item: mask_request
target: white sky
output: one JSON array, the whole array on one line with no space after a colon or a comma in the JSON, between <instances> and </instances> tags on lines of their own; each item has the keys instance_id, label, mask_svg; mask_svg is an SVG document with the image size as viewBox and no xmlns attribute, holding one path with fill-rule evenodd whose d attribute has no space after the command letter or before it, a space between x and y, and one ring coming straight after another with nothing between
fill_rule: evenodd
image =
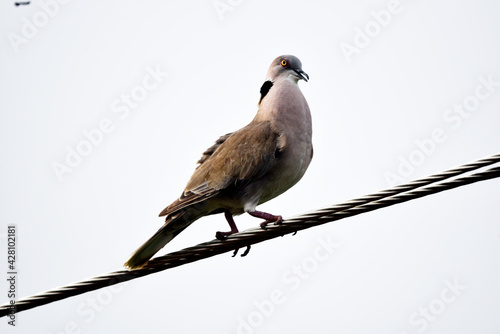
<instances>
[{"instance_id":1,"label":"white sky","mask_svg":"<svg viewBox=\"0 0 500 334\"><path fill-rule=\"evenodd\" d=\"M162 225L157 213L179 196L202 152L221 135L241 128L253 118L263 80L272 58L289 53L300 57L311 82L299 84L310 105L313 117L315 155L309 170L297 186L259 209L288 217L390 187L387 174L399 175L401 183L499 152L500 90L499 4L492 1L317 1L305 2L219 0L218 4L232 9L218 13L212 1L67 1L45 0L18 7L5 0L0 6L2 95L0 121L1 183L0 252L6 255L5 234L8 224L18 224L18 294L25 296L119 269L128 256ZM305 333L498 333L500 329L500 231L498 205L500 180L491 180L344 220L254 246L246 259L226 254L119 285L115 289L95 291L17 314L17 329L7 325L7 318L0 319L1 333ZM158 254L163 254L212 239L216 231L228 229L220 214L197 221ZM69 150L90 151L59 178L53 170L54 163L65 164ZM236 220L241 230L255 226L259 221L245 214ZM0 280L0 302L7 302L7 281ZM95 144L88 146L84 132L93 133ZM133 94L128 108L122 96ZM3 272L7 273L5 255L1 255ZM102 138L93 130L101 126ZM371 37L359 34L367 28Z\"/></svg>"}]
</instances>

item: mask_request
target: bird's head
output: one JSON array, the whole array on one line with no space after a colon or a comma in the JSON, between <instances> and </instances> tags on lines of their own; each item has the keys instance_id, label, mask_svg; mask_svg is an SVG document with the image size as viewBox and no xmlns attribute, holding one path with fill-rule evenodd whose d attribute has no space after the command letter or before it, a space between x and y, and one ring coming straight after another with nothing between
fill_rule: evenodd
<instances>
[{"instance_id":1,"label":"bird's head","mask_svg":"<svg viewBox=\"0 0 500 334\"><path fill-rule=\"evenodd\" d=\"M284 56L277 57L272 63L268 71L267 76L267 80L274 81L279 78L291 78L297 82L302 79L307 82L309 80L309 76L302 69L302 65L300 60L296 57L292 55L282 55Z\"/></svg>"}]
</instances>

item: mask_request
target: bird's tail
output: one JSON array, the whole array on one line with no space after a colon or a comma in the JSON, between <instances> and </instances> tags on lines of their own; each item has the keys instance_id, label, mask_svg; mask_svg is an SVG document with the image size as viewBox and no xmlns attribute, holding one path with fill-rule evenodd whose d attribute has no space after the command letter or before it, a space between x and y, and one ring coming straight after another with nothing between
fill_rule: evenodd
<instances>
[{"instance_id":1,"label":"bird's tail","mask_svg":"<svg viewBox=\"0 0 500 334\"><path fill-rule=\"evenodd\" d=\"M131 269L135 269L143 267L154 254L155 254L169 242L191 224L196 219L189 219L184 215L185 211L183 211L167 218L166 222L155 234L133 253L124 265L125 266Z\"/></svg>"}]
</instances>

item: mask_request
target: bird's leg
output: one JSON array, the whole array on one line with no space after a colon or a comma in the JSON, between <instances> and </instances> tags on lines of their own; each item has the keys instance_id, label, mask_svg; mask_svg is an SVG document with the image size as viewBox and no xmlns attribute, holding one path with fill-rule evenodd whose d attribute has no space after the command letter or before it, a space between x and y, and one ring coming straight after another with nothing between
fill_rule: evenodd
<instances>
[{"instance_id":1,"label":"bird's leg","mask_svg":"<svg viewBox=\"0 0 500 334\"><path fill-rule=\"evenodd\" d=\"M223 240L227 238L231 234L239 232L237 227L235 223L231 213L228 211L226 210L224 211L225 217L231 229L231 231L227 232L219 232L221 231L216 232L216 238L219 240Z\"/></svg>"},{"instance_id":2,"label":"bird's leg","mask_svg":"<svg viewBox=\"0 0 500 334\"><path fill-rule=\"evenodd\" d=\"M254 211L250 212L251 211L248 212L251 216L259 218L264 219L266 220L262 223L260 225L261 228L266 228L267 225L271 223L280 224L284 221L283 220L282 216L278 215L274 215L267 213L258 211Z\"/></svg>"}]
</instances>

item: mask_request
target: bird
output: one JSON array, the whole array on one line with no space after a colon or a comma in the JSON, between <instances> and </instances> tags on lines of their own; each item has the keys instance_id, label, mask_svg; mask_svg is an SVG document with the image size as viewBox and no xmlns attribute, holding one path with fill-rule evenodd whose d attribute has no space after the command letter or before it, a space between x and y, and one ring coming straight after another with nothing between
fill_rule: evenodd
<instances>
[{"instance_id":1,"label":"bird","mask_svg":"<svg viewBox=\"0 0 500 334\"><path fill-rule=\"evenodd\" d=\"M294 55L282 55L272 61L260 90L260 98L256 115L248 125L236 131L222 136L202 154L197 166L180 197L160 212L159 217L165 216L165 223L155 234L134 252L124 265L130 270L141 268L164 246L195 221L204 216L223 213L230 227L230 232L216 232L216 239L225 240L229 235L239 232L233 217L244 213L265 220L259 225L263 228L272 223L279 224L283 221L282 216L256 210L257 206L280 195L296 184L304 175L313 157L311 113L307 102L298 85L299 80L309 81L309 75L302 70L302 62Z\"/></svg>"}]
</instances>

